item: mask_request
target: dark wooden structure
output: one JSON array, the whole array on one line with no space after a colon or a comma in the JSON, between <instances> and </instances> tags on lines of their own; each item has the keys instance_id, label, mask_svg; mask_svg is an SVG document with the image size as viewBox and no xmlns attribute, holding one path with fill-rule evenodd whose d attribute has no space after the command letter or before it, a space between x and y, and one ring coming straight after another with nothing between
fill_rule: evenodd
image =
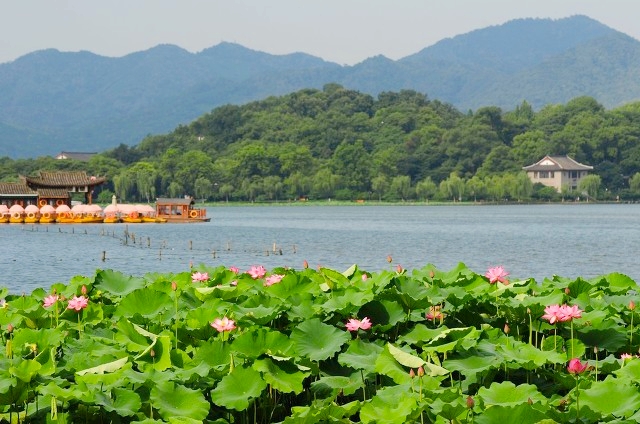
<instances>
[{"instance_id":1,"label":"dark wooden structure","mask_svg":"<svg viewBox=\"0 0 640 424\"><path fill-rule=\"evenodd\" d=\"M207 222L211 219L206 217L206 209L200 209L194 208L195 202L192 197L186 197L184 198L158 198L156 201L156 217L165 219L169 222Z\"/></svg>"},{"instance_id":2,"label":"dark wooden structure","mask_svg":"<svg viewBox=\"0 0 640 424\"><path fill-rule=\"evenodd\" d=\"M85 171L60 172L40 171L38 176L23 177L26 184L29 188L38 192L38 206L49 204L55 207L62 204L66 204L70 207L71 193L84 193L84 204L92 204L94 188L106 182L106 178L102 177L88 176Z\"/></svg>"}]
</instances>

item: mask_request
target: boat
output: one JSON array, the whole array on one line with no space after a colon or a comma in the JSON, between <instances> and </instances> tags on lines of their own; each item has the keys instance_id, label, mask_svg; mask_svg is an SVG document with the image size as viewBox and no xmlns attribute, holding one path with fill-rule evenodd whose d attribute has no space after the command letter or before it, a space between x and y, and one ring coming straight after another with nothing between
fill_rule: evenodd
<instances>
[{"instance_id":1,"label":"boat","mask_svg":"<svg viewBox=\"0 0 640 424\"><path fill-rule=\"evenodd\" d=\"M54 223L56 220L56 211L54 207L50 205L46 204L40 208L40 216L39 223L44 223L42 224L50 223Z\"/></svg>"},{"instance_id":2,"label":"boat","mask_svg":"<svg viewBox=\"0 0 640 424\"><path fill-rule=\"evenodd\" d=\"M25 215L24 209L21 205L17 204L13 205L9 208L10 217L9 220L10 223L24 223Z\"/></svg>"},{"instance_id":3,"label":"boat","mask_svg":"<svg viewBox=\"0 0 640 424\"><path fill-rule=\"evenodd\" d=\"M99 205L93 204L87 205L77 205L72 208L72 212L74 212L74 223L102 223L104 219L102 209Z\"/></svg>"},{"instance_id":4,"label":"boat","mask_svg":"<svg viewBox=\"0 0 640 424\"><path fill-rule=\"evenodd\" d=\"M206 217L206 209L200 208L194 208L195 202L192 197L186 197L182 198L158 198L156 201L156 209L155 218L165 219L168 222L177 222L181 223L194 222L209 222L211 218Z\"/></svg>"},{"instance_id":5,"label":"boat","mask_svg":"<svg viewBox=\"0 0 640 424\"><path fill-rule=\"evenodd\" d=\"M8 223L10 219L11 213L10 215L9 209L6 205L2 204L0 204L0 223Z\"/></svg>"},{"instance_id":6,"label":"boat","mask_svg":"<svg viewBox=\"0 0 640 424\"><path fill-rule=\"evenodd\" d=\"M105 207L103 211L104 215L104 219L103 222L106 223L118 223L122 222L120 218L118 209L117 205L113 204L110 204Z\"/></svg>"},{"instance_id":7,"label":"boat","mask_svg":"<svg viewBox=\"0 0 640 424\"><path fill-rule=\"evenodd\" d=\"M71 212L71 208L69 208L69 206L65 204L61 204L56 207L56 223L73 223L73 213Z\"/></svg>"},{"instance_id":8,"label":"boat","mask_svg":"<svg viewBox=\"0 0 640 424\"><path fill-rule=\"evenodd\" d=\"M31 204L26 206L24 211L25 213L24 223L38 223L40 219L40 209L35 205Z\"/></svg>"}]
</instances>

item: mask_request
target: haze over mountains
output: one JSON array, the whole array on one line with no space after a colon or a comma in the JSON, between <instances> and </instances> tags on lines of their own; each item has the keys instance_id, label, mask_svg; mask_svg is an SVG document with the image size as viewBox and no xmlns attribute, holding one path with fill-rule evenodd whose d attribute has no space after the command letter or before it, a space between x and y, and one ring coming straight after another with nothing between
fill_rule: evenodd
<instances>
[{"instance_id":1,"label":"haze over mountains","mask_svg":"<svg viewBox=\"0 0 640 424\"><path fill-rule=\"evenodd\" d=\"M102 151L124 144L134 145L147 135L167 132L221 105L244 103L305 88L319 88L332 82L375 96L384 91L415 90L464 110L490 106L511 110L525 100L538 109L548 104L562 103L579 96L591 96L606 107L611 108L640 99L640 42L585 16L575 16L564 19L520 19L443 40L414 54L396 61L380 56L373 57L353 66L342 66L302 53L278 56L251 50L237 44L223 43L194 54L173 45L164 45L118 58L108 58L88 52L66 53L51 49L35 52L8 63L0 64L0 155L14 158L53 155L62 151Z\"/></svg>"}]
</instances>

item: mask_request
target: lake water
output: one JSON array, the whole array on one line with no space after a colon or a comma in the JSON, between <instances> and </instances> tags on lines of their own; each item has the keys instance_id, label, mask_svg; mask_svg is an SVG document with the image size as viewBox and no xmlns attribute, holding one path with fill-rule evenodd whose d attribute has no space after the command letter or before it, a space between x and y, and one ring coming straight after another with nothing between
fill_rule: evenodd
<instances>
[{"instance_id":1,"label":"lake water","mask_svg":"<svg viewBox=\"0 0 640 424\"><path fill-rule=\"evenodd\" d=\"M216 207L207 209L212 222L197 224L128 224L0 225L0 287L8 287L12 293L27 292L59 282L67 283L75 275L94 275L97 269L113 269L131 275L142 275L148 272L180 272L188 270L190 264L235 266L244 271L253 265L263 265L268 269L283 265L301 270L305 259L312 268L320 265L342 271L354 264L368 271L376 272L399 264L408 269L421 268L430 262L443 270L449 270L462 261L477 273L484 273L489 266L503 265L515 279L533 277L540 281L554 275L588 278L613 272L621 272L640 282L640 266L637 255L640 244L640 205L608 204L564 204L558 205L469 206L290 206ZM386 261L389 255L394 259L391 265ZM131 235L126 243L126 231Z\"/></svg>"}]
</instances>

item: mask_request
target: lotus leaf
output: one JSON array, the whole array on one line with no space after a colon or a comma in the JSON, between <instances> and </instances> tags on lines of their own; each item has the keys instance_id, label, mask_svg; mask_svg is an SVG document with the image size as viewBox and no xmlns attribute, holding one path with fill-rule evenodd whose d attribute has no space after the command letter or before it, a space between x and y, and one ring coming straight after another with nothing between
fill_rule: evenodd
<instances>
[{"instance_id":1,"label":"lotus leaf","mask_svg":"<svg viewBox=\"0 0 640 424\"><path fill-rule=\"evenodd\" d=\"M480 424L510 423L529 424L536 424L541 422L547 418L546 414L538 409L533 405L527 403L511 406L503 406L499 405L486 409L483 414L476 417L474 422Z\"/></svg>"},{"instance_id":2,"label":"lotus leaf","mask_svg":"<svg viewBox=\"0 0 640 424\"><path fill-rule=\"evenodd\" d=\"M324 397L334 399L339 394L348 396L354 393L359 389L363 388L364 383L358 372L357 374L350 376L324 376L311 383L311 389L316 397L320 398Z\"/></svg>"},{"instance_id":3,"label":"lotus leaf","mask_svg":"<svg viewBox=\"0 0 640 424\"><path fill-rule=\"evenodd\" d=\"M342 353L338 356L339 363L345 366L348 366L356 370L360 370L361 369L368 373L375 373L375 364L377 358L383 350L382 346L372 343L366 343L359 338L350 341L346 352Z\"/></svg>"},{"instance_id":4,"label":"lotus leaf","mask_svg":"<svg viewBox=\"0 0 640 424\"><path fill-rule=\"evenodd\" d=\"M117 319L123 316L133 316L138 314L146 318L154 318L163 313L174 308L174 301L165 293L147 288L142 288L129 293L121 300L114 313L113 317Z\"/></svg>"},{"instance_id":5,"label":"lotus leaf","mask_svg":"<svg viewBox=\"0 0 640 424\"><path fill-rule=\"evenodd\" d=\"M591 409L604 415L611 415L619 417L628 417L632 415L640 409L640 394L635 386L624 384L609 375L604 381L598 381L593 383L590 388L583 390L580 394L580 401Z\"/></svg>"},{"instance_id":6,"label":"lotus leaf","mask_svg":"<svg viewBox=\"0 0 640 424\"><path fill-rule=\"evenodd\" d=\"M267 385L266 381L262 379L259 372L250 368L241 367L237 367L225 377L224 376L220 382L211 392L211 400L216 404L228 408L241 411L248 407L252 399L259 397Z\"/></svg>"},{"instance_id":7,"label":"lotus leaf","mask_svg":"<svg viewBox=\"0 0 640 424\"><path fill-rule=\"evenodd\" d=\"M108 412L115 412L121 416L134 416L140 410L142 403L139 395L134 391L121 388L113 388L110 393L106 392L98 391L95 394L96 404L101 406Z\"/></svg>"},{"instance_id":8,"label":"lotus leaf","mask_svg":"<svg viewBox=\"0 0 640 424\"><path fill-rule=\"evenodd\" d=\"M294 329L291 335L291 340L296 344L296 351L300 354L308 357L312 360L323 360L331 356L340 350L343 345L350 339L350 334L345 331L341 331L332 326L322 323L319 319L315 318L303 322Z\"/></svg>"},{"instance_id":9,"label":"lotus leaf","mask_svg":"<svg viewBox=\"0 0 640 424\"><path fill-rule=\"evenodd\" d=\"M417 407L417 395L413 393L410 388L405 385L397 385L399 386L386 387L378 391L376 395L372 398L370 402L363 405L360 411L360 418L362 423L391 424L401 424L407 422L409 417Z\"/></svg>"},{"instance_id":10,"label":"lotus leaf","mask_svg":"<svg viewBox=\"0 0 640 424\"><path fill-rule=\"evenodd\" d=\"M264 354L283 356L289 356L292 352L294 347L291 340L285 335L277 331L272 331L267 328L258 328L246 332L236 337L233 341L233 349L237 352L249 358L256 358Z\"/></svg>"},{"instance_id":11,"label":"lotus leaf","mask_svg":"<svg viewBox=\"0 0 640 424\"><path fill-rule=\"evenodd\" d=\"M535 402L547 403L546 397L539 392L536 386L528 384L521 384L517 386L509 381L500 383L493 383L487 388L481 387L478 392L478 398L481 399L485 406L493 405L508 406L513 406Z\"/></svg>"},{"instance_id":12,"label":"lotus leaf","mask_svg":"<svg viewBox=\"0 0 640 424\"><path fill-rule=\"evenodd\" d=\"M150 395L150 400L154 408L158 410L161 417L168 419L174 417L187 417L196 420L204 420L208 414L209 410L209 404L205 399L201 391L197 390L193 390L174 382L161 382L152 388Z\"/></svg>"},{"instance_id":13,"label":"lotus leaf","mask_svg":"<svg viewBox=\"0 0 640 424\"><path fill-rule=\"evenodd\" d=\"M253 366L254 369L261 372L265 381L275 389L285 393L293 393L298 394L303 391L303 381L309 374L309 372L303 372L291 362L287 361L275 361L269 358L256 360Z\"/></svg>"},{"instance_id":14,"label":"lotus leaf","mask_svg":"<svg viewBox=\"0 0 640 424\"><path fill-rule=\"evenodd\" d=\"M106 294L109 294L113 296L123 296L145 286L145 281L141 278L136 278L131 276L127 276L119 272L110 270L102 270L97 273L95 280L94 287L98 290L102 291Z\"/></svg>"}]
</instances>

